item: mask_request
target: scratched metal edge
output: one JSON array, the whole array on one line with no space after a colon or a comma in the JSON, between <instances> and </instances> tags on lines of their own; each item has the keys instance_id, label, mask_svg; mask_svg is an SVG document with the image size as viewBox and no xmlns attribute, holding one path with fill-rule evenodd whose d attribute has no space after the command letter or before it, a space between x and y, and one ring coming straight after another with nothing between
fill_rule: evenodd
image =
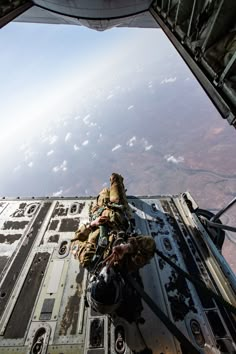
<instances>
[{"instance_id":1,"label":"scratched metal edge","mask_svg":"<svg viewBox=\"0 0 236 354\"><path fill-rule=\"evenodd\" d=\"M96 199L97 195L95 196L65 196L55 197L51 196L27 197L3 197L5 196L0 197L0 201L18 201L16 200L35 201L51 201L70 200L80 200L78 199L85 200L91 200ZM161 194L157 195L153 194L155 195L127 195L128 199L153 198L157 199L163 197L178 197L178 194L174 195L170 194L166 194L162 195Z\"/></svg>"},{"instance_id":2,"label":"scratched metal edge","mask_svg":"<svg viewBox=\"0 0 236 354\"><path fill-rule=\"evenodd\" d=\"M48 346L47 350L47 354L57 354L61 353L66 354L84 354L84 345L78 344L69 344L65 345L61 344L59 345L52 345Z\"/></svg>"},{"instance_id":3,"label":"scratched metal edge","mask_svg":"<svg viewBox=\"0 0 236 354\"><path fill-rule=\"evenodd\" d=\"M49 345L46 352L48 354L56 354L60 353L67 354L84 354L84 346L80 344L68 344L64 345L63 344L59 345ZM1 347L1 354L9 354L14 353L21 354L25 354L29 352L29 350L28 346L21 347L19 346L14 347L10 346L6 347Z\"/></svg>"},{"instance_id":4,"label":"scratched metal edge","mask_svg":"<svg viewBox=\"0 0 236 354\"><path fill-rule=\"evenodd\" d=\"M206 316L213 331L215 334L215 330L211 323L210 323L208 314L215 313L216 316L219 316L219 320L217 322L217 326L225 324L228 332L227 335L231 334L232 340L235 336L236 324L235 316L219 302L216 302L212 299L208 299L201 290L196 288L196 291L201 302L203 308L206 312ZM216 280L211 274L208 266L206 261L204 261L204 255L206 258L210 256L210 252L208 256L209 249L205 247L203 243L201 248L202 252L197 251L200 241L202 238L201 234L197 228L191 228L191 231L195 237L191 239L192 244L194 245L195 249L198 254L209 280L208 286L215 292L220 294ZM188 228L181 214L180 214L183 224ZM179 211L177 205L174 204L173 207ZM197 262L193 256L193 258L197 267ZM196 277L201 279L200 274ZM208 306L204 306L207 301ZM202 280L206 282L206 279L202 279ZM219 340L222 339L219 335ZM189 244L186 246L189 247ZM209 304L212 303L212 306ZM195 242L198 240L199 242Z\"/></svg>"},{"instance_id":5,"label":"scratched metal edge","mask_svg":"<svg viewBox=\"0 0 236 354\"><path fill-rule=\"evenodd\" d=\"M39 231L41 227L41 223L44 219L48 212L51 205L51 203L44 203L39 212L31 228L31 237L28 238L28 243L24 246L21 247L12 264L5 278L1 287L1 291L7 294L2 298L0 298L0 317L1 317L9 300L11 294L15 284L19 276L20 272L29 253Z\"/></svg>"},{"instance_id":6,"label":"scratched metal edge","mask_svg":"<svg viewBox=\"0 0 236 354\"><path fill-rule=\"evenodd\" d=\"M199 269L199 267L203 267L205 271L209 278L210 283L208 285L215 291L215 287L216 285L204 261L203 253L195 252L198 253L200 263L198 264L195 257L192 254L189 248L190 247L184 235L181 231L181 229L177 222L176 213L177 212L185 229L185 230L189 230L190 225L189 227L185 222L182 217L179 210L172 200L168 203L167 209L169 213L174 217L177 227L180 245L182 252L183 260L188 271L192 275L198 279L202 279L203 283L207 281L203 279ZM195 289L201 304L201 311L206 314L206 318L209 323L209 329L210 327L214 334L215 332L214 326L209 321L208 314L213 312L219 316L219 322L216 326L220 326L220 323L226 329L227 335L231 335L231 339L235 338L235 328L236 322L234 318L230 314L220 303L215 303L214 300L206 296L203 291L195 286ZM197 251L197 246L192 237L191 239L192 243ZM198 233L198 239L201 239L200 235L198 231L192 229L192 232ZM217 340L222 340L224 336L219 336ZM175 242L178 242L177 238Z\"/></svg>"},{"instance_id":7,"label":"scratched metal edge","mask_svg":"<svg viewBox=\"0 0 236 354\"><path fill-rule=\"evenodd\" d=\"M50 257L50 253L46 252L40 252L35 255L21 291L16 304L12 313L5 332L4 334L4 338L9 339L23 338L25 334L35 302L38 293L44 276L44 272L47 266Z\"/></svg>"}]
</instances>

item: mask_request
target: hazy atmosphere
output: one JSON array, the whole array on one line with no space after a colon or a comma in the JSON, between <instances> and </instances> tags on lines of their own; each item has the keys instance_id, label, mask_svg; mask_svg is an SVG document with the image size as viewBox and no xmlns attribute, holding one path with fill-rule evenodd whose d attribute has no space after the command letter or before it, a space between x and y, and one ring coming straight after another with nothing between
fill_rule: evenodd
<instances>
[{"instance_id":1,"label":"hazy atmosphere","mask_svg":"<svg viewBox=\"0 0 236 354\"><path fill-rule=\"evenodd\" d=\"M0 134L1 154L0 195L8 197L27 196L69 196L96 195L102 187L107 185L111 172L118 172L124 176L128 195L151 195L179 193L189 190L201 207L216 211L236 195L236 179L235 130L225 121L220 116L181 58L160 29L113 29L101 33L77 26L22 24L12 23L0 30L0 73L1 77L0 98L0 108L1 130ZM228 219L231 223L235 221L232 214Z\"/></svg>"}]
</instances>

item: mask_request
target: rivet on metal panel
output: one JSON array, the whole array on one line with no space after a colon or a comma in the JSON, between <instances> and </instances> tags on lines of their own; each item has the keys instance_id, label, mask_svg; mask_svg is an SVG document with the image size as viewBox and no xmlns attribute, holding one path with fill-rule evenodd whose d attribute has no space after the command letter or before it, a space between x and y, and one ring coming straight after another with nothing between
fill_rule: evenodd
<instances>
[{"instance_id":1,"label":"rivet on metal panel","mask_svg":"<svg viewBox=\"0 0 236 354\"><path fill-rule=\"evenodd\" d=\"M203 347L205 345L205 341L200 325L198 321L194 319L195 320L191 320L190 325L190 327L196 342L200 347Z\"/></svg>"},{"instance_id":2,"label":"rivet on metal panel","mask_svg":"<svg viewBox=\"0 0 236 354\"><path fill-rule=\"evenodd\" d=\"M76 214L77 213L79 208L79 204L77 203L73 203L70 208L70 213L72 214Z\"/></svg>"},{"instance_id":3,"label":"rivet on metal panel","mask_svg":"<svg viewBox=\"0 0 236 354\"><path fill-rule=\"evenodd\" d=\"M121 354L125 353L126 348L125 343L125 335L124 328L121 326L117 326L115 329L115 349L116 353Z\"/></svg>"},{"instance_id":4,"label":"rivet on metal panel","mask_svg":"<svg viewBox=\"0 0 236 354\"><path fill-rule=\"evenodd\" d=\"M158 210L155 203L152 203L151 206L153 211L155 212L159 211Z\"/></svg>"},{"instance_id":5,"label":"rivet on metal panel","mask_svg":"<svg viewBox=\"0 0 236 354\"><path fill-rule=\"evenodd\" d=\"M58 256L59 258L63 258L67 256L69 254L70 246L69 248L70 242L67 240L65 240L61 242L59 246L58 252Z\"/></svg>"},{"instance_id":6,"label":"rivet on metal panel","mask_svg":"<svg viewBox=\"0 0 236 354\"><path fill-rule=\"evenodd\" d=\"M60 255L64 255L66 251L66 244L68 243L64 242L63 242L60 247L59 252Z\"/></svg>"},{"instance_id":7,"label":"rivet on metal panel","mask_svg":"<svg viewBox=\"0 0 236 354\"><path fill-rule=\"evenodd\" d=\"M33 337L32 342L28 351L27 354L45 354L47 350L48 343L51 330L52 329L48 326L46 327L41 327L38 329Z\"/></svg>"},{"instance_id":8,"label":"rivet on metal panel","mask_svg":"<svg viewBox=\"0 0 236 354\"><path fill-rule=\"evenodd\" d=\"M90 348L102 348L104 345L104 320L102 319L97 318L92 320L91 319L90 327L90 331L89 344Z\"/></svg>"},{"instance_id":9,"label":"rivet on metal panel","mask_svg":"<svg viewBox=\"0 0 236 354\"><path fill-rule=\"evenodd\" d=\"M32 204L28 206L26 213L29 217L30 216L36 211L37 205L38 204Z\"/></svg>"},{"instance_id":10,"label":"rivet on metal panel","mask_svg":"<svg viewBox=\"0 0 236 354\"><path fill-rule=\"evenodd\" d=\"M163 242L164 246L167 251L171 251L172 249L171 243L169 239L168 238L164 238Z\"/></svg>"}]
</instances>

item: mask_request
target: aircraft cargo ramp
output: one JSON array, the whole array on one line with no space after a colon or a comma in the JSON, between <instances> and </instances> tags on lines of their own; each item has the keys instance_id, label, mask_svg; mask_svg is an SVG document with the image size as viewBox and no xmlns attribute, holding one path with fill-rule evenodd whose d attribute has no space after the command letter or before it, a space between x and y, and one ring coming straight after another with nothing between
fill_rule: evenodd
<instances>
[{"instance_id":1,"label":"aircraft cargo ramp","mask_svg":"<svg viewBox=\"0 0 236 354\"><path fill-rule=\"evenodd\" d=\"M155 354L180 353L190 353L177 339L176 334L171 332L141 298L137 295L142 321L138 325L126 318L101 316L87 306L85 297L88 274L70 254L70 242L79 224L89 220L89 211L94 198L41 198L8 200L3 198L0 202L0 273L0 354L10 353L27 354L79 353L98 354L145 353L145 347ZM178 196L138 197L129 197L129 202L132 209L134 228L137 234L152 235L160 255L155 255L151 262L140 271L140 285L161 311L193 345L199 353L235 353L236 347L234 342L236 331L235 315L224 305L224 301L235 306L235 277L231 270L195 213L197 206L188 192ZM193 278L204 282L206 286L219 295L219 302L181 275L162 257L166 257L185 271ZM132 308L135 298L127 305L127 309Z\"/></svg>"}]
</instances>

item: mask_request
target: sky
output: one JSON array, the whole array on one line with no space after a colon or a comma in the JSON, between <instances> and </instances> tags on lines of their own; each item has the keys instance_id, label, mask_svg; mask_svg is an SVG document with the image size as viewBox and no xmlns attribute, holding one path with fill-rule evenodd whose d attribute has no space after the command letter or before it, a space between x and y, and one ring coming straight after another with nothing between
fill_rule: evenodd
<instances>
[{"instance_id":1,"label":"sky","mask_svg":"<svg viewBox=\"0 0 236 354\"><path fill-rule=\"evenodd\" d=\"M207 209L217 210L231 200L236 191L236 157L234 151L235 132L220 116L188 68L160 29L116 28L100 32L77 26L11 23L0 30L0 120L1 124L0 137L1 154L0 195L12 197L21 196L55 196L96 195L101 188L108 185L109 177L113 171L124 175L128 194L144 195L173 194L190 190L201 206Z\"/></svg>"},{"instance_id":2,"label":"sky","mask_svg":"<svg viewBox=\"0 0 236 354\"><path fill-rule=\"evenodd\" d=\"M91 175L98 159L102 170L108 174L112 172L110 165L118 169L127 177L131 193L178 193L193 187L179 172L175 185L171 182L173 169L184 164L185 170L194 167L204 170L209 161L213 172L219 175L227 175L222 160L221 152L230 154L228 173L233 173L232 165L235 161L232 156L233 131L220 116L183 61L160 29L118 28L100 32L77 26L11 23L0 30L0 72L2 85L0 87L0 110L1 128L0 137L1 151L0 160L2 168L0 195L14 196L19 195L96 194L98 188L102 187L106 180L105 176L98 170L95 182L87 179L87 175ZM149 166L138 179L134 163L137 158L145 165L149 160L156 163L158 172ZM162 182L148 184L149 175ZM83 181L79 184L72 181L78 173ZM197 198L202 196L201 186L196 187ZM45 178L44 184L37 184L40 175ZM208 162L204 161L206 153L203 148L205 144L208 156ZM230 185L231 195L234 188ZM109 158L115 163L109 164ZM127 145L131 153L127 153ZM77 163L81 167L74 168ZM157 160L161 156L162 162Z\"/></svg>"},{"instance_id":3,"label":"sky","mask_svg":"<svg viewBox=\"0 0 236 354\"><path fill-rule=\"evenodd\" d=\"M0 87L0 112L1 126L0 139L1 149L0 162L2 167L0 195L51 195L60 192L70 194L94 194L105 182L105 177L97 177L97 185L87 180L85 171L91 175L90 157L98 157L103 170L108 174L112 172L107 166L111 154L113 160L116 151L114 166L130 177L131 192L154 193L178 193L192 187L180 175L175 188L163 178L163 183L145 189L145 170L142 174L143 182L134 187L137 173L134 169L133 154L126 162L127 172L118 154L124 152L124 145L132 148L136 145L136 153L142 144L145 152L151 151L143 161L148 161L152 152L157 164L159 154L168 164L166 168L159 164L159 171L169 171L171 179L171 167L186 162L192 168L192 159L199 169L205 167L203 163L205 152L201 150L205 139L208 144L212 134L219 139L209 144L209 151L216 144L219 150L224 149L230 151L233 134L232 130L221 118L183 61L160 29L118 28L100 32L77 26L11 23L0 30L0 72L2 85ZM225 174L219 154L214 153L208 157L216 161L213 167L218 174ZM74 178L75 173L80 173L84 182L83 187L70 186L69 181ZM84 166L75 172L72 177L68 176L70 163ZM42 186L32 182L37 180L40 174L47 178ZM102 145L105 133L108 141ZM83 156L78 157L81 146ZM228 146L223 142L229 141Z\"/></svg>"},{"instance_id":4,"label":"sky","mask_svg":"<svg viewBox=\"0 0 236 354\"><path fill-rule=\"evenodd\" d=\"M28 135L33 136L39 129L50 121L56 116L58 117L68 113L72 108L79 89L84 97L93 84L102 80L104 84L109 85L116 75L116 67L127 66L127 71L130 65L139 65L131 61L138 54L142 53L138 61L142 62L143 53L142 49L146 40L151 41L149 30L143 30L141 36L137 36L137 29L114 29L101 33L83 27L69 26L25 24L11 23L2 29L0 33L0 49L1 53L0 64L1 81L5 84L0 87L1 106L0 110L2 127L1 132L1 144L7 145L10 139L18 142ZM152 36L155 36L156 30L152 30ZM16 121L21 123L16 125Z\"/></svg>"},{"instance_id":5,"label":"sky","mask_svg":"<svg viewBox=\"0 0 236 354\"><path fill-rule=\"evenodd\" d=\"M153 47L153 43L161 33L156 29L112 29L103 33L90 30L86 28L74 26L43 25L10 23L0 31L0 49L2 54L0 60L0 73L3 84L0 88L1 103L0 107L1 127L0 139L2 153L0 157L1 166L10 172L18 168L16 155L32 142L38 139L43 140L49 126L55 126L60 122L75 114L79 107L86 107L87 113L91 107L91 95L102 95L106 90L108 99L112 97L111 91L114 83L119 78L124 81L128 75L137 74L152 65L153 61L157 62L158 54L161 50ZM162 51L169 50L170 46L168 42L162 40ZM156 73L161 72L161 68L156 67ZM1 193L9 195L9 191L4 192L4 187ZM33 167L31 160L28 167ZM146 55L148 49L151 53ZM166 55L172 56L173 52ZM167 79L163 75L163 80ZM167 80L172 80L171 76Z\"/></svg>"},{"instance_id":6,"label":"sky","mask_svg":"<svg viewBox=\"0 0 236 354\"><path fill-rule=\"evenodd\" d=\"M12 123L15 119L20 120L20 130L35 134L35 120L42 120L39 125L45 124L52 115L60 114L70 102L74 91L79 88L84 90L98 76L110 65L114 65L118 56L121 38L114 44L116 33L112 36L112 32L108 32L101 42L100 33L83 28L72 26L37 25L12 23L2 29L0 36L0 41L1 59L1 78L4 83L1 87L1 116L3 120L3 129L6 139L10 136L15 138ZM109 53L104 63L104 51L109 47ZM18 126L15 135L19 134ZM131 39L127 38L127 46Z\"/></svg>"}]
</instances>

